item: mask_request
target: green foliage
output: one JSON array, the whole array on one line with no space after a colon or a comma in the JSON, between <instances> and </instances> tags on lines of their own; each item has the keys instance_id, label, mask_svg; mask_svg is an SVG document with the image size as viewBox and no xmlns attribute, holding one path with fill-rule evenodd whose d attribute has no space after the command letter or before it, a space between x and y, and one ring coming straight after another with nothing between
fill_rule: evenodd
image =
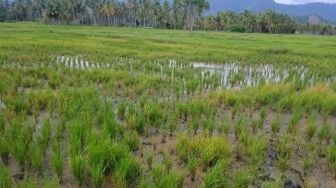
<instances>
[{"instance_id":1,"label":"green foliage","mask_svg":"<svg viewBox=\"0 0 336 188\"><path fill-rule=\"evenodd\" d=\"M228 136L230 131L231 127L227 120L223 120L223 121L220 126L219 129L219 133L223 133L224 135Z\"/></svg>"},{"instance_id":2,"label":"green foliage","mask_svg":"<svg viewBox=\"0 0 336 188\"><path fill-rule=\"evenodd\" d=\"M97 188L98 188L102 187L103 183L104 173L105 170L103 165L105 164L102 163L98 163L100 164L92 164L90 168L90 172L94 186Z\"/></svg>"},{"instance_id":3,"label":"green foliage","mask_svg":"<svg viewBox=\"0 0 336 188\"><path fill-rule=\"evenodd\" d=\"M61 181L63 176L63 170L64 166L63 157L61 151L53 151L51 155L51 164L54 171L59 181Z\"/></svg>"},{"instance_id":4,"label":"green foliage","mask_svg":"<svg viewBox=\"0 0 336 188\"><path fill-rule=\"evenodd\" d=\"M281 124L281 120L280 115L277 115L275 119L273 121L271 125L271 127L273 134L278 134L280 132Z\"/></svg>"},{"instance_id":5,"label":"green foliage","mask_svg":"<svg viewBox=\"0 0 336 188\"><path fill-rule=\"evenodd\" d=\"M8 164L8 162L10 150L9 144L5 137L0 137L0 156L2 160L5 164Z\"/></svg>"},{"instance_id":6,"label":"green foliage","mask_svg":"<svg viewBox=\"0 0 336 188\"><path fill-rule=\"evenodd\" d=\"M328 124L326 124L322 126L318 131L318 138L321 144L322 141L327 141L325 142L329 143L332 137L332 130L330 125Z\"/></svg>"},{"instance_id":7,"label":"green foliage","mask_svg":"<svg viewBox=\"0 0 336 188\"><path fill-rule=\"evenodd\" d=\"M129 147L130 151L136 151L138 148L140 143L140 139L137 133L138 132L133 131L129 133L126 133L123 138L123 142Z\"/></svg>"},{"instance_id":8,"label":"green foliage","mask_svg":"<svg viewBox=\"0 0 336 188\"><path fill-rule=\"evenodd\" d=\"M44 160L44 151L35 143L33 143L30 145L29 156L31 163L32 167L38 172L41 173Z\"/></svg>"},{"instance_id":9,"label":"green foliage","mask_svg":"<svg viewBox=\"0 0 336 188\"><path fill-rule=\"evenodd\" d=\"M239 170L235 173L234 178L234 187L238 188L247 187L248 187L253 177L253 173L249 169L242 167L244 168L237 169Z\"/></svg>"},{"instance_id":10,"label":"green foliage","mask_svg":"<svg viewBox=\"0 0 336 188\"><path fill-rule=\"evenodd\" d=\"M197 169L199 164L197 159L193 157L192 157L188 159L187 166L189 172L191 176L191 180L194 181L195 179Z\"/></svg>"},{"instance_id":11,"label":"green foliage","mask_svg":"<svg viewBox=\"0 0 336 188\"><path fill-rule=\"evenodd\" d=\"M84 156L78 155L76 156L74 156L70 157L70 164L72 172L75 178L77 183L79 186L83 184L85 179L86 169L86 163L83 157Z\"/></svg>"},{"instance_id":12,"label":"green foliage","mask_svg":"<svg viewBox=\"0 0 336 188\"><path fill-rule=\"evenodd\" d=\"M183 135L179 137L178 142L176 147L177 153L180 156L182 160L187 161L190 157L195 157L200 159L205 169L208 167L213 166L219 160L228 158L230 155L230 149L229 144L227 140L221 137L214 136L210 137L204 137L198 136L191 138Z\"/></svg>"},{"instance_id":13,"label":"green foliage","mask_svg":"<svg viewBox=\"0 0 336 188\"><path fill-rule=\"evenodd\" d=\"M307 139L310 140L312 139L315 134L317 130L316 120L312 117L309 117L308 122L307 126L306 124L306 129Z\"/></svg>"},{"instance_id":14,"label":"green foliage","mask_svg":"<svg viewBox=\"0 0 336 188\"><path fill-rule=\"evenodd\" d=\"M7 188L11 188L13 184L11 175L8 169L5 167L0 166L0 187Z\"/></svg>"},{"instance_id":15,"label":"green foliage","mask_svg":"<svg viewBox=\"0 0 336 188\"><path fill-rule=\"evenodd\" d=\"M213 167L206 173L204 181L204 187L207 188L215 188L228 187L230 186L229 171L228 167L229 163L229 161L227 160L222 160L218 161L214 167Z\"/></svg>"},{"instance_id":16,"label":"green foliage","mask_svg":"<svg viewBox=\"0 0 336 188\"><path fill-rule=\"evenodd\" d=\"M329 147L328 152L328 157L330 164L332 170L334 174L335 177L336 173L336 145L333 145Z\"/></svg>"}]
</instances>

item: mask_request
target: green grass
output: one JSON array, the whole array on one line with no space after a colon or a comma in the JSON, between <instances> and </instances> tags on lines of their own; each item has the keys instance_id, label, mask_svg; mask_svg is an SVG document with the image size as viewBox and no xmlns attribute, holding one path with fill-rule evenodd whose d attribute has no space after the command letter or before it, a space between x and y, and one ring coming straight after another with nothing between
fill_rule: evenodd
<instances>
[{"instance_id":1,"label":"green grass","mask_svg":"<svg viewBox=\"0 0 336 188\"><path fill-rule=\"evenodd\" d=\"M104 186L125 187L282 187L287 178L291 178L291 166L295 161L305 180L320 166L329 174L336 171L336 136L334 119L336 114L336 84L327 80L335 76L335 38L324 36L245 34L197 31L191 34L185 31L132 28L42 25L35 23L0 23L0 182L6 187L9 183L14 187L68 187L79 186L100 187ZM226 80L231 86L224 86L223 72L218 69L193 68L192 61L232 66L240 70L230 72ZM57 56L82 60L97 63L94 68L87 69L56 63ZM287 77L279 83L261 76L260 68L270 74L279 74L279 78ZM11 166L18 164L18 173L25 176L23 180L14 180ZM274 170L281 173L276 177L268 177L270 158ZM249 76L256 77L256 85L248 86ZM327 183L336 181L322 173ZM301 69L307 71L302 79ZM329 166L322 162L327 157Z\"/></svg>"},{"instance_id":2,"label":"green grass","mask_svg":"<svg viewBox=\"0 0 336 188\"><path fill-rule=\"evenodd\" d=\"M334 49L335 37L329 36L280 35L248 34L197 31L191 34L187 31L181 31L154 29L138 29L110 27L68 26L43 25L32 23L20 23L16 24L8 23L0 23L0 39L2 42L0 46L0 60L5 62L10 61L28 63L45 61L50 62L52 56L63 55L84 56L94 61L107 62L111 61L111 57L123 57L147 60L167 59L171 58L192 61L208 61L221 63L226 61L233 60L249 63L274 63L283 64L294 63L311 65L315 67L324 68L327 70L331 67L335 69L334 61L335 57ZM31 52L37 56L30 56Z\"/></svg>"}]
</instances>

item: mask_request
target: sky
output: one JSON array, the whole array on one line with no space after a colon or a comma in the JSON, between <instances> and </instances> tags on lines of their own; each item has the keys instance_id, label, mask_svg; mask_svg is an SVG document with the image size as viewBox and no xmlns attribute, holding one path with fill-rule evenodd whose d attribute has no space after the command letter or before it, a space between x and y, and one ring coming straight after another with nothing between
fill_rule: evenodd
<instances>
[{"instance_id":1,"label":"sky","mask_svg":"<svg viewBox=\"0 0 336 188\"><path fill-rule=\"evenodd\" d=\"M314 2L319 2L332 3L336 3L336 0L274 0L278 3L287 4L302 4Z\"/></svg>"}]
</instances>

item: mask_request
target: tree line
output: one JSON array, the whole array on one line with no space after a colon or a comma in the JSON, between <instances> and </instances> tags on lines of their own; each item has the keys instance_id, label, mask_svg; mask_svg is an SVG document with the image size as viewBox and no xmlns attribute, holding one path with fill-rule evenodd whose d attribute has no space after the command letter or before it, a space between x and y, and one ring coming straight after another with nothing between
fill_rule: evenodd
<instances>
[{"instance_id":1,"label":"tree line","mask_svg":"<svg viewBox=\"0 0 336 188\"><path fill-rule=\"evenodd\" d=\"M59 24L74 24L97 25L139 27L147 27L171 29L178 29L223 31L244 32L275 33L291 33L320 34L329 35L336 34L336 26L324 23L316 24L302 24L287 15L274 12L275 11L267 11L260 13L255 13L247 10L243 13L227 12L219 12L215 15L205 15L205 12L211 8L207 0L174 0L170 1L154 0L0 0L0 21L39 21L44 23Z\"/></svg>"}]
</instances>

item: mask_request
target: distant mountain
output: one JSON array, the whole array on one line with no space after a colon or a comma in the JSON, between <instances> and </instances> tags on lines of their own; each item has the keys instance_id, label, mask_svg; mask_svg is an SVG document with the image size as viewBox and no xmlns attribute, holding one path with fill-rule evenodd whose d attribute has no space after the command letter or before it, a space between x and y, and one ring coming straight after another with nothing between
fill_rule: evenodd
<instances>
[{"instance_id":1,"label":"distant mountain","mask_svg":"<svg viewBox=\"0 0 336 188\"><path fill-rule=\"evenodd\" d=\"M299 22L302 23L308 23L313 24L324 23L329 22L325 20L318 15L311 15L309 16L300 16L298 17L294 16L293 18Z\"/></svg>"},{"instance_id":2,"label":"distant mountain","mask_svg":"<svg viewBox=\"0 0 336 188\"><path fill-rule=\"evenodd\" d=\"M304 17L315 16L320 17L325 20L332 22L336 22L336 4L320 3L312 3L296 5L279 4L272 0L209 0L211 9L210 10L211 14L215 13L219 11L227 11L242 12L247 9L255 12L259 12L271 9L271 10L287 14L291 16L298 17Z\"/></svg>"}]
</instances>

